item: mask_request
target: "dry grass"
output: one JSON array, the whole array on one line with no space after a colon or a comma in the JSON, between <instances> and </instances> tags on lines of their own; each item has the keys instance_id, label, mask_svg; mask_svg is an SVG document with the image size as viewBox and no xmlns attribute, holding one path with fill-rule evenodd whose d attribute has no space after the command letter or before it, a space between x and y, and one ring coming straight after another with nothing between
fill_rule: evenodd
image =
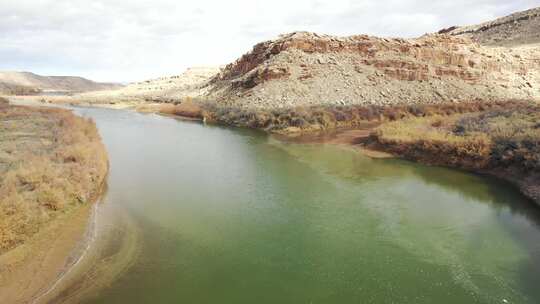
<instances>
[{"instance_id":1,"label":"dry grass","mask_svg":"<svg viewBox=\"0 0 540 304\"><path fill-rule=\"evenodd\" d=\"M47 108L36 108L16 106L0 108L0 254L23 243L60 212L69 212L79 205L93 200L98 195L106 175L108 164L106 152L93 121L78 117L66 110Z\"/></svg>"},{"instance_id":2,"label":"dry grass","mask_svg":"<svg viewBox=\"0 0 540 304\"><path fill-rule=\"evenodd\" d=\"M452 128L459 116L460 115L454 115L445 117L437 115L435 116L420 118L411 118L403 120L386 123L377 129L377 134L386 141L406 143L412 143L420 139L428 141L444 141L459 144L470 140L478 134L467 134L467 136L458 136L452 132Z\"/></svg>"},{"instance_id":3,"label":"dry grass","mask_svg":"<svg viewBox=\"0 0 540 304\"><path fill-rule=\"evenodd\" d=\"M465 117L456 122L456 126L454 130L457 134L465 134L473 132L488 134L493 143L490 157L493 166L518 167L526 171L536 171L540 172L540 109L535 109L524 109L516 111L495 111L483 113L470 117Z\"/></svg>"},{"instance_id":4,"label":"dry grass","mask_svg":"<svg viewBox=\"0 0 540 304\"><path fill-rule=\"evenodd\" d=\"M508 167L519 168L522 172L540 171L540 109L531 106L523 108L485 111L479 113L459 114L444 117L438 116L407 119L383 124L375 130L373 137L377 143L386 149L414 159L422 159L430 162L468 168L504 168Z\"/></svg>"},{"instance_id":5,"label":"dry grass","mask_svg":"<svg viewBox=\"0 0 540 304\"><path fill-rule=\"evenodd\" d=\"M193 102L193 98L187 97L182 102L175 104L162 104L159 108L159 112L163 114L175 115L185 117L197 119L203 119L203 108L199 103Z\"/></svg>"},{"instance_id":6,"label":"dry grass","mask_svg":"<svg viewBox=\"0 0 540 304\"><path fill-rule=\"evenodd\" d=\"M488 159L492 144L491 138L487 134L480 132L469 132L465 134L458 135L453 132L453 126L463 114L455 114L450 116L435 116L423 118L412 118L383 124L375 130L374 136L377 140L377 142L393 152L416 159L420 159L432 163L436 163L439 161L436 157L441 158L445 165L479 167L484 166Z\"/></svg>"}]
</instances>

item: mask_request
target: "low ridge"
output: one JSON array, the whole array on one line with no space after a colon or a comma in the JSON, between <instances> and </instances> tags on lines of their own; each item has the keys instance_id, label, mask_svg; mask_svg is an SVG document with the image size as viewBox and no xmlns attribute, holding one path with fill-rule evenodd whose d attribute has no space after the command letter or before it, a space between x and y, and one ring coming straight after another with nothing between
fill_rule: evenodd
<instances>
[{"instance_id":1,"label":"low ridge","mask_svg":"<svg viewBox=\"0 0 540 304\"><path fill-rule=\"evenodd\" d=\"M0 93L10 95L18 95L37 94L43 92L84 92L97 90L114 89L122 87L120 84L108 83L102 83L75 76L43 76L28 72L0 71Z\"/></svg>"},{"instance_id":2,"label":"low ridge","mask_svg":"<svg viewBox=\"0 0 540 304\"><path fill-rule=\"evenodd\" d=\"M79 97L85 100L100 100L104 98L111 98L116 101L137 101L160 102L173 102L185 97L191 97L204 95L206 93L203 88L208 80L219 72L219 67L196 67L188 68L184 73L177 75L157 78L140 82L132 83L119 90L110 90L91 92L79 95Z\"/></svg>"}]
</instances>

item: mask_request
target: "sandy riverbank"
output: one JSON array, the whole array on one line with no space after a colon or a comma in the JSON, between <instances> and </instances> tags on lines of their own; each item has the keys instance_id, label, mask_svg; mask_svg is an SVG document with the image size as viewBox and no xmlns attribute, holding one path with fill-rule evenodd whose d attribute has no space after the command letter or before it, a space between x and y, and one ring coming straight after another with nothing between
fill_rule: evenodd
<instances>
[{"instance_id":1,"label":"sandy riverbank","mask_svg":"<svg viewBox=\"0 0 540 304\"><path fill-rule=\"evenodd\" d=\"M34 303L56 283L77 261L82 254L87 242L87 237L92 211L92 206L88 204L78 209L57 218L35 235L26 243L0 256L0 292L4 303Z\"/></svg>"}]
</instances>

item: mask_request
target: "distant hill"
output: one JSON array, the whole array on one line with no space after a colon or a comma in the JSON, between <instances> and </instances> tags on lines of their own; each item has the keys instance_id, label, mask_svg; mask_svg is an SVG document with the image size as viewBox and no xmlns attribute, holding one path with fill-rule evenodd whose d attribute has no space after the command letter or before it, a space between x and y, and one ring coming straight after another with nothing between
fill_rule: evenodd
<instances>
[{"instance_id":1,"label":"distant hill","mask_svg":"<svg viewBox=\"0 0 540 304\"><path fill-rule=\"evenodd\" d=\"M28 72L0 71L0 94L17 95L27 95L36 94L44 92L63 92L67 93L76 92L84 92L100 90L108 90L121 88L123 86L119 84L109 83L102 83L75 76L43 76Z\"/></svg>"},{"instance_id":2,"label":"distant hill","mask_svg":"<svg viewBox=\"0 0 540 304\"><path fill-rule=\"evenodd\" d=\"M205 66L207 67L193 67L189 68L184 72L178 75L161 77L140 82L132 83L119 90L105 90L81 94L76 97L86 100L101 99L112 100L150 101L165 102L179 100L185 97L194 97L203 95L205 91L201 89L206 86L208 81L220 71L220 67Z\"/></svg>"},{"instance_id":3,"label":"distant hill","mask_svg":"<svg viewBox=\"0 0 540 304\"><path fill-rule=\"evenodd\" d=\"M516 13L484 23L469 26L453 27L442 30L438 33L444 33L452 35L466 36L479 43L484 45L505 46L511 46L540 43L540 7Z\"/></svg>"}]
</instances>

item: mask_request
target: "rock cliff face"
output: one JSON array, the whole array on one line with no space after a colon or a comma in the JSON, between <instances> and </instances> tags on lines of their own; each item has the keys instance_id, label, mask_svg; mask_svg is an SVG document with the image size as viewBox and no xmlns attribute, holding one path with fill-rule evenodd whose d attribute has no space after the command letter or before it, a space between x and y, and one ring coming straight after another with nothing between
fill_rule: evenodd
<instances>
[{"instance_id":1,"label":"rock cliff face","mask_svg":"<svg viewBox=\"0 0 540 304\"><path fill-rule=\"evenodd\" d=\"M502 48L484 47L466 37L443 34L428 35L415 39L387 39L362 35L346 37L337 37L304 32L294 32L256 45L253 50L227 66L211 80L208 86L209 96L226 105L267 108L327 104L331 105L372 104L432 103L452 101L518 99L540 99L540 53L538 48L533 46L523 46L512 48Z\"/></svg>"},{"instance_id":2,"label":"rock cliff face","mask_svg":"<svg viewBox=\"0 0 540 304\"><path fill-rule=\"evenodd\" d=\"M488 22L476 25L460 27L453 27L439 31L439 33L446 33L452 35L456 35L468 37L475 41L484 45L505 46L513 46L527 44L540 43L540 8L536 8L520 12Z\"/></svg>"}]
</instances>

